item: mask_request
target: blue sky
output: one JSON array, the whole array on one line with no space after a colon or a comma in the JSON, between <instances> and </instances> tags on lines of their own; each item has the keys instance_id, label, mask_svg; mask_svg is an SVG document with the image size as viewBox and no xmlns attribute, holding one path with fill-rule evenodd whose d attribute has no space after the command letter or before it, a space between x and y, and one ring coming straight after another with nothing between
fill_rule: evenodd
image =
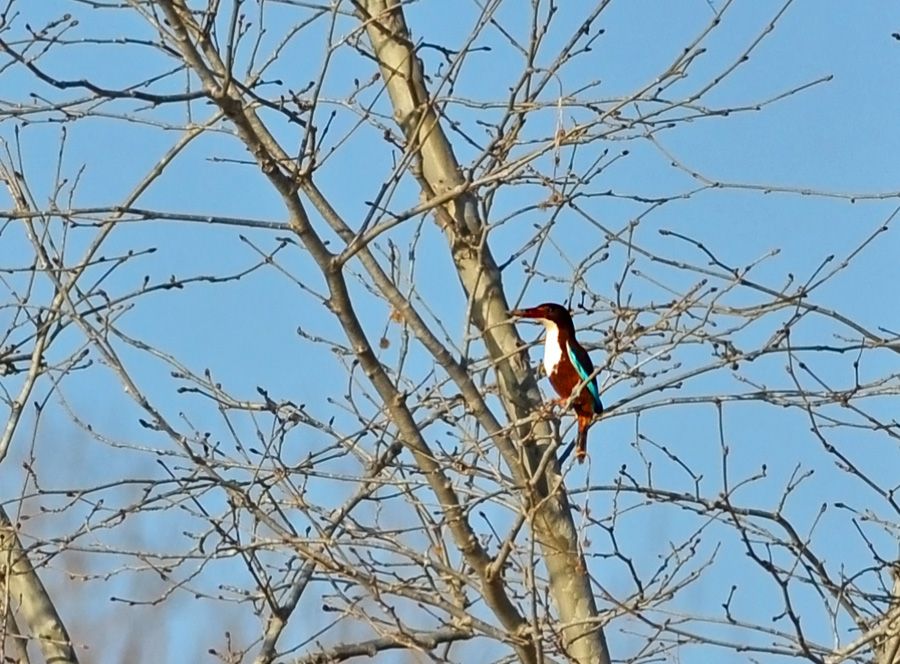
<instances>
[{"instance_id":1,"label":"blue sky","mask_svg":"<svg viewBox=\"0 0 900 664\"><path fill-rule=\"evenodd\" d=\"M610 491L622 466L641 473L642 456L653 461L655 487L692 492L696 480L653 443L671 450L699 477L703 495L715 496L723 487L717 412L711 404L655 406L668 397L743 393L749 379L775 390L793 386L782 355L686 381L679 392L632 397L642 386L619 376L625 365L604 353L616 282L636 306L663 302L697 282L697 273L637 257L633 273L621 280L630 253L618 242L573 285L571 268L609 240L601 227L619 232L648 207L627 197L677 197L698 188L691 169L723 185L657 207L635 226L634 244L663 257L706 266L703 252L663 230L696 237L728 265L743 267L768 255L750 274L756 282L778 290L791 275L801 284L833 253L835 266L890 217L900 199L900 88L895 84L900 63L900 8L896 4L795 0L745 61L698 101L708 110L752 106L812 83L810 87L753 110L696 119L645 137L641 124L561 155L579 172L609 149L609 164L572 209L562 209L541 253L525 252L540 276L531 277L518 259L503 271L510 303L565 300L587 288L598 297L576 320L597 364L602 364L605 404L621 406L591 431L591 464L572 469L566 480L575 501L598 518L642 499ZM197 374L207 369L237 398L258 400L257 387L300 404L348 434L359 426L346 409L346 366L337 355L300 337L296 330L345 343L334 317L304 287L321 294L324 282L306 252L288 244L277 261L302 287L269 265L228 284L197 283L139 298L118 322L121 329L175 356ZM21 462L33 453L39 486L52 491L168 476L157 461L179 468L170 440L137 424L142 413L95 354L93 367L66 377L32 437L30 413L0 471L0 500L16 509L16 495L32 491ZM732 483L766 468L766 477L736 492L735 502L772 510L796 467L813 471L784 509L835 573L871 565L871 554L840 502L897 523L886 502L822 451L801 411L730 401L723 407ZM116 546L178 551L190 544L179 533L199 526L175 500L165 510L144 512L121 526L86 537L93 551L74 552L50 563L50 586L62 589L73 570L102 576L57 597L80 637L94 619L140 620L170 652L165 661L196 661L209 647L222 648L224 629L248 643L260 628L248 607L176 594L162 607L125 608L107 598L133 591L154 598L166 584L122 572L106 580L101 574L136 562L111 552ZM525 137L539 137L590 119L590 111L553 102L594 81L589 100L603 108L652 84L723 3L707 1L616 0L602 14L603 37L562 71L541 98L552 105L530 116ZM0 138L22 148L25 175L40 206L52 192L62 131L67 132L61 170L71 182L80 170L75 207L117 205L178 138L178 130L100 117L66 122L23 121L3 111ZM156 252L130 261L108 278L106 292L122 295L149 281L236 273L256 264L287 232L146 220L120 225L103 246L105 257L155 246ZM254 167L231 162L249 157L225 125L190 144L138 203L143 208L284 222L282 203ZM357 226L395 163L378 130L364 129L339 142L356 118L336 103L372 74L371 63L346 46L335 52L318 121L337 110L325 148L339 146L317 174L319 184L351 226ZM668 608L717 616L731 584L738 585L734 611L764 625L778 609L777 588L748 563L742 544L727 527L712 523L701 532L699 557L716 555L716 563ZM813 301L872 329L900 330L896 293L898 239L892 227L813 294ZM402 270L457 349L465 346L465 306L442 236L430 219L412 219L379 240L376 254L387 255L389 238L399 250ZM520 73L521 58L496 29L486 29L462 68L445 113L483 147L486 122L497 121L500 109L474 110L459 100L503 101ZM733 4L685 76L666 90L667 99L688 98L733 65L784 4L762 0ZM119 88L174 65L144 47L80 44L52 50L40 63L55 76ZM210 432L239 457L220 415L202 398L177 391L184 383L148 354L120 345L122 359L162 412L188 429ZM683 540L703 520L673 506L647 505L622 514L615 524L619 544L643 574L651 574L673 541ZM546 187L529 184L499 188L490 211L492 251L502 264L548 220ZM155 34L131 11L93 10L81 3L55 0L22 5L4 40L23 39L25 28L69 11L80 20L68 36L131 36L151 40ZM407 7L407 20L416 38L458 49L476 21L475 4L422 0ZM320 71L325 23L291 42L266 76L271 96L302 87ZM890 488L900 466L896 443L886 436L844 427L833 438L869 478ZM389 339L381 359L395 367L403 344L384 302L370 294L362 278L349 278L354 301L372 339ZM599 586L621 599L634 591L624 570L604 556L610 545L599 528L587 526L591 572ZM65 500L59 496L23 501L34 536L50 536L88 517L87 504L61 515L41 513ZM39 84L19 66L3 70L3 109L37 94L57 101L83 95ZM203 570L190 585L215 594L248 584L238 561L222 558ZM853 386L855 357L818 353L807 359L819 376L839 390ZM561 7L537 62L546 67L583 16L580 4ZM849 329L811 314L793 328L793 344L831 344ZM803 587L795 592L811 636L827 644L833 635L820 598ZM268 2L263 6L270 30L260 41L265 54L302 12L298 7ZM20 225L9 225L0 237L0 269L32 260ZM763 343L794 311L775 311L733 337L744 349ZM102 110L134 112L172 126L185 124L185 106L147 109L135 102L117 102ZM630 618L622 617L608 630L614 657L626 657L640 645ZM898 372L895 353L867 350L858 371L869 380ZM352 482L320 479L310 487L317 504L335 507L354 489ZM509 1L497 13L505 29L522 38L530 28L528 13ZM100 492L109 511L140 498L140 487L122 485ZM413 344L403 379L424 380L432 369L428 356ZM673 352L683 372L709 361L708 348L684 345ZM291 435L295 462L328 438L305 428ZM897 555L892 527L863 526L883 556ZM298 130L264 111L260 113L289 151L297 149ZM872 415L891 421L896 408L893 382L888 393L863 404ZM247 447L269 423L244 416L235 419L236 434ZM114 661L126 647L85 636L97 661ZM390 204L395 212L417 204L419 193L408 176ZM769 298L743 287L722 300L736 308L767 302ZM63 334L51 353L58 360L84 342L75 329ZM87 228L69 233L68 256L77 257L96 232ZM684 649L680 662L702 662L727 652ZM450 135L463 165L478 156L476 147ZM96 440L73 423L69 410L116 445ZM194 101L189 109L195 122L211 117L211 105ZM442 56L425 49L426 68L435 81ZM553 151L533 164L541 174L553 173ZM213 512L226 509L222 495L207 495L204 503ZM630 118L655 106L644 101L622 108ZM285 639L302 642L310 631L300 623ZM328 471L353 474L359 468L338 460ZM180 91L184 77L161 82L161 90ZM302 608L318 625L317 596ZM356 24L344 18L334 32L345 36ZM524 339L537 339L538 327L520 326ZM496 505L491 515L497 525L510 520ZM684 108L665 111L668 119L696 113ZM16 378L3 378L5 390L17 389ZM196 644L197 622L208 639ZM314 225L336 241L316 216ZM245 5L254 18L261 5Z\"/></svg>"}]
</instances>

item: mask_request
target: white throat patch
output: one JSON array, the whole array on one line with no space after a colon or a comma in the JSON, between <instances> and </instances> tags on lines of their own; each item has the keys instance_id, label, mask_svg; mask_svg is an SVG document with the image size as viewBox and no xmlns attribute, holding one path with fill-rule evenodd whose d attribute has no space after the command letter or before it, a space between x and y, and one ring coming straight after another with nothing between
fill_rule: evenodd
<instances>
[{"instance_id":1,"label":"white throat patch","mask_svg":"<svg viewBox=\"0 0 900 664\"><path fill-rule=\"evenodd\" d=\"M545 371L548 377L553 374L562 357L562 354L559 339L559 331L558 327L553 321L547 320L541 320L544 326L546 331L543 363Z\"/></svg>"}]
</instances>

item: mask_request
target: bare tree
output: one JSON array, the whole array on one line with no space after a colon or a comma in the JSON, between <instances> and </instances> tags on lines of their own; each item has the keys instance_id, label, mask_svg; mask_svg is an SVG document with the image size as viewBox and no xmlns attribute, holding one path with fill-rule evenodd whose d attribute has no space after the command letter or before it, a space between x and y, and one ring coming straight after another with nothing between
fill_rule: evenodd
<instances>
[{"instance_id":1,"label":"bare tree","mask_svg":"<svg viewBox=\"0 0 900 664\"><path fill-rule=\"evenodd\" d=\"M695 165L674 140L697 127L771 111L829 83L828 71L748 98L734 87L794 8L785 0L753 25L730 0L659 9L673 22L674 43L645 46L652 58L609 85L593 71L620 72L607 32L636 36L645 28L616 17L627 2L564 3L247 0L73 0L41 3L7 0L0 26L2 175L9 197L0 227L3 334L0 361L6 422L0 441L0 574L5 654L11 661L160 660L196 661L205 654L226 662L338 662L360 657L445 662L636 662L797 657L815 662L900 662L897 609L897 395L900 337L886 320L868 320L840 290L886 240L897 213L897 191L850 193L719 176ZM572 440L572 417L545 407L529 348L535 334L510 320L509 309L540 299L565 299L597 364L607 410L593 429L586 476L560 453ZM703 222L733 223L776 196L781 205L814 200L860 222L858 230L778 263L779 245L763 252ZM721 199L731 206L731 220L708 212Z\"/></svg>"}]
</instances>

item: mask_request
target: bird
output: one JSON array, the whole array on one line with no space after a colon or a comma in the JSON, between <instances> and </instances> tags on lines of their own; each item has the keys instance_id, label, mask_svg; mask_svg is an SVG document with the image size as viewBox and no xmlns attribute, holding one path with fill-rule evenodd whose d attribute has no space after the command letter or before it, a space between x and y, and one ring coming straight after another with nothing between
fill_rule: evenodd
<instances>
[{"instance_id":1,"label":"bird","mask_svg":"<svg viewBox=\"0 0 900 664\"><path fill-rule=\"evenodd\" d=\"M510 314L516 317L539 320L544 326L546 331L544 349L543 366L552 386L560 397L556 402L562 404L569 403L576 415L578 430L575 447L577 461L582 464L586 456L587 433L595 416L604 412L592 363L588 354L576 339L574 323L568 309L559 304L547 302L530 308L511 310ZM576 395L572 393L578 385L583 385Z\"/></svg>"}]
</instances>

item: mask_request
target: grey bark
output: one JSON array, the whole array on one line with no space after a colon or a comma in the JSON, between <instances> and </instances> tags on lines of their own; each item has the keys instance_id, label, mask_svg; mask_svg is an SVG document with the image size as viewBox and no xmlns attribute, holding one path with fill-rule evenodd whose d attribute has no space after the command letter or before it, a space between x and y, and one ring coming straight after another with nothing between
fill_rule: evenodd
<instances>
[{"instance_id":1,"label":"grey bark","mask_svg":"<svg viewBox=\"0 0 900 664\"><path fill-rule=\"evenodd\" d=\"M0 591L9 603L9 610L21 618L28 636L36 640L47 664L77 664L78 659L62 620L19 540L14 526L4 509L0 507L0 570Z\"/></svg>"},{"instance_id":2,"label":"grey bark","mask_svg":"<svg viewBox=\"0 0 900 664\"><path fill-rule=\"evenodd\" d=\"M877 650L877 664L900 664L900 563L896 563L892 570L893 583L892 584L890 605L882 620L881 628L884 632L884 638Z\"/></svg>"}]
</instances>

